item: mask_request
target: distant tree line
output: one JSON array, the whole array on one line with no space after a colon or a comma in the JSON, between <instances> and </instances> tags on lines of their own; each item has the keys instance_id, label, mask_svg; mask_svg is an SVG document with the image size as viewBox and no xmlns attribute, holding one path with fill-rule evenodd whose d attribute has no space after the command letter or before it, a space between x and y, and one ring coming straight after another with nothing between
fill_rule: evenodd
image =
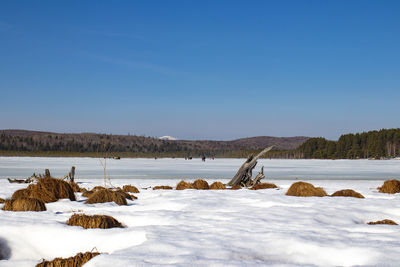
<instances>
[{"instance_id":1,"label":"distant tree line","mask_svg":"<svg viewBox=\"0 0 400 267\"><path fill-rule=\"evenodd\" d=\"M260 158L277 159L299 159L303 158L302 153L295 149L293 150L273 150L268 152L263 156ZM231 158L246 158L250 155L255 155L259 153L263 149L260 149L256 150L243 150L229 151L221 155L224 157Z\"/></svg>"},{"instance_id":2,"label":"distant tree line","mask_svg":"<svg viewBox=\"0 0 400 267\"><path fill-rule=\"evenodd\" d=\"M400 156L400 128L395 129L383 129L379 131L372 131L354 134L347 134L340 136L339 141L331 141L324 138L310 138L300 146L297 150L302 158L311 159L346 159L369 158L377 158L375 159L396 157Z\"/></svg>"},{"instance_id":3,"label":"distant tree line","mask_svg":"<svg viewBox=\"0 0 400 267\"><path fill-rule=\"evenodd\" d=\"M128 138L122 138L118 136L108 135L98 135L89 137L84 135L49 135L45 136L41 135L35 136L27 136L9 135L2 133L0 136L0 150L7 151L55 151L78 152L136 152L143 153L166 152L188 151L190 147L172 142L144 137Z\"/></svg>"},{"instance_id":4,"label":"distant tree line","mask_svg":"<svg viewBox=\"0 0 400 267\"><path fill-rule=\"evenodd\" d=\"M142 136L130 135L92 134L93 133L83 134L64 134L33 132L19 132L10 134L4 131L0 133L0 151L12 152L56 152L91 153L99 153L104 154L104 152L113 154L120 153L135 153L139 155L155 155L162 154L172 156L207 156L209 157L222 154L232 150L233 145L222 143L215 141L177 141L163 140L156 138Z\"/></svg>"},{"instance_id":5,"label":"distant tree line","mask_svg":"<svg viewBox=\"0 0 400 267\"><path fill-rule=\"evenodd\" d=\"M21 130L0 130L0 154L7 155L38 155L42 154L47 155L75 155L78 153L94 154L108 152L114 155L121 154L128 156L147 156L151 157L166 156L178 157L191 156L195 157L204 156L208 157L246 154L250 151L264 148L270 145L274 145L279 149L296 148L309 137L299 137L281 138L264 136L260 137L245 138L229 141L197 140L161 140L157 138L133 135L121 135L86 133L56 133ZM287 151L290 154L294 152ZM279 154L280 157L284 155Z\"/></svg>"}]
</instances>

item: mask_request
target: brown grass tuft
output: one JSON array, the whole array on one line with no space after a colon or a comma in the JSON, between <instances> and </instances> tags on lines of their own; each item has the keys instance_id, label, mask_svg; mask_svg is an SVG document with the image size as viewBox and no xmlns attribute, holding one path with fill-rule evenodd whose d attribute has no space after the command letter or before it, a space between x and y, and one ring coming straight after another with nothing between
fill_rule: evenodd
<instances>
[{"instance_id":1,"label":"brown grass tuft","mask_svg":"<svg viewBox=\"0 0 400 267\"><path fill-rule=\"evenodd\" d=\"M120 193L123 191L114 191L111 189L105 189L101 190L98 190L89 196L85 203L88 204L103 203L110 202L114 202L119 205L127 205L126 197L125 193Z\"/></svg>"},{"instance_id":2,"label":"brown grass tuft","mask_svg":"<svg viewBox=\"0 0 400 267\"><path fill-rule=\"evenodd\" d=\"M307 197L316 196L320 197L327 196L326 192L321 188L319 187L315 187L311 184L306 182L297 182L293 184L292 184L290 188L288 190L286 194L286 195L290 196L294 196Z\"/></svg>"},{"instance_id":3,"label":"brown grass tuft","mask_svg":"<svg viewBox=\"0 0 400 267\"><path fill-rule=\"evenodd\" d=\"M5 200L4 205L2 209L2 210L7 211L13 211L12 204L14 200L12 199L8 199L10 200Z\"/></svg>"},{"instance_id":4,"label":"brown grass tuft","mask_svg":"<svg viewBox=\"0 0 400 267\"><path fill-rule=\"evenodd\" d=\"M29 197L38 199L46 203L58 201L59 199L63 199L67 198L72 201L76 200L73 189L69 183L64 181L60 179L50 178L40 178L37 184L33 184L29 185L27 189L30 190Z\"/></svg>"},{"instance_id":5,"label":"brown grass tuft","mask_svg":"<svg viewBox=\"0 0 400 267\"><path fill-rule=\"evenodd\" d=\"M67 222L67 225L74 226L80 226L86 229L93 228L97 228L106 229L119 227L117 228L123 228L122 224L114 218L110 216L104 215L91 215L91 216L83 214L73 214Z\"/></svg>"},{"instance_id":6,"label":"brown grass tuft","mask_svg":"<svg viewBox=\"0 0 400 267\"><path fill-rule=\"evenodd\" d=\"M3 210L8 211L46 211L46 209L45 204L41 201L37 199L31 198L18 198L16 199L6 200L4 204Z\"/></svg>"},{"instance_id":7,"label":"brown grass tuft","mask_svg":"<svg viewBox=\"0 0 400 267\"><path fill-rule=\"evenodd\" d=\"M40 178L37 184L30 184L27 188L18 190L13 193L11 199L26 198L33 198L38 199L46 203L58 201L60 199L68 198L72 201L76 200L73 189L70 184L62 180L53 178Z\"/></svg>"},{"instance_id":8,"label":"brown grass tuft","mask_svg":"<svg viewBox=\"0 0 400 267\"><path fill-rule=\"evenodd\" d=\"M193 189L195 189L193 185L190 183L188 183L182 180L182 181L179 182L176 187L176 190Z\"/></svg>"},{"instance_id":9,"label":"brown grass tuft","mask_svg":"<svg viewBox=\"0 0 400 267\"><path fill-rule=\"evenodd\" d=\"M217 182L219 181L215 182L210 185L210 189L215 190L222 190L226 189L226 186L221 182Z\"/></svg>"},{"instance_id":10,"label":"brown grass tuft","mask_svg":"<svg viewBox=\"0 0 400 267\"><path fill-rule=\"evenodd\" d=\"M12 199L22 198L26 198L29 197L30 191L26 188L24 189L20 189L14 192L11 198Z\"/></svg>"},{"instance_id":11,"label":"brown grass tuft","mask_svg":"<svg viewBox=\"0 0 400 267\"><path fill-rule=\"evenodd\" d=\"M169 190L174 189L170 186L156 186L152 188L154 189L152 190Z\"/></svg>"},{"instance_id":12,"label":"brown grass tuft","mask_svg":"<svg viewBox=\"0 0 400 267\"><path fill-rule=\"evenodd\" d=\"M278 187L274 184L270 183L261 183L257 184L250 188L248 189L252 190L267 189L276 188Z\"/></svg>"},{"instance_id":13,"label":"brown grass tuft","mask_svg":"<svg viewBox=\"0 0 400 267\"><path fill-rule=\"evenodd\" d=\"M82 195L84 197L90 197L94 192L95 191L87 190L83 192Z\"/></svg>"},{"instance_id":14,"label":"brown grass tuft","mask_svg":"<svg viewBox=\"0 0 400 267\"><path fill-rule=\"evenodd\" d=\"M239 185L235 185L227 189L234 190L238 190L243 188Z\"/></svg>"},{"instance_id":15,"label":"brown grass tuft","mask_svg":"<svg viewBox=\"0 0 400 267\"><path fill-rule=\"evenodd\" d=\"M79 253L76 255L72 257L68 258L55 258L54 260L50 261L44 261L36 265L36 267L81 267L90 260L94 257L100 254L101 253L95 252L87 252L85 253Z\"/></svg>"},{"instance_id":16,"label":"brown grass tuft","mask_svg":"<svg viewBox=\"0 0 400 267\"><path fill-rule=\"evenodd\" d=\"M124 191L119 188L115 189L114 188L114 192L116 192L124 196L125 198L130 200L137 199L137 197L132 194L130 194Z\"/></svg>"},{"instance_id":17,"label":"brown grass tuft","mask_svg":"<svg viewBox=\"0 0 400 267\"><path fill-rule=\"evenodd\" d=\"M208 190L209 188L209 183L208 185L207 181L200 179L198 179L194 181L193 186L195 189L202 190Z\"/></svg>"},{"instance_id":18,"label":"brown grass tuft","mask_svg":"<svg viewBox=\"0 0 400 267\"><path fill-rule=\"evenodd\" d=\"M1 198L0 199L0 204L5 202L5 199Z\"/></svg>"},{"instance_id":19,"label":"brown grass tuft","mask_svg":"<svg viewBox=\"0 0 400 267\"><path fill-rule=\"evenodd\" d=\"M391 225L398 225L397 223L393 221L388 219L384 219L384 220L373 222L368 222L369 225L386 224Z\"/></svg>"},{"instance_id":20,"label":"brown grass tuft","mask_svg":"<svg viewBox=\"0 0 400 267\"><path fill-rule=\"evenodd\" d=\"M107 189L105 187L101 186L96 186L90 191L95 191Z\"/></svg>"},{"instance_id":21,"label":"brown grass tuft","mask_svg":"<svg viewBox=\"0 0 400 267\"><path fill-rule=\"evenodd\" d=\"M84 188L80 188L78 184L74 182L69 182L69 184L75 193L76 192L82 192L86 190Z\"/></svg>"},{"instance_id":22,"label":"brown grass tuft","mask_svg":"<svg viewBox=\"0 0 400 267\"><path fill-rule=\"evenodd\" d=\"M101 189L99 186L95 191L89 190L84 191L82 194L83 198L84 197L90 198L95 192L103 191L104 190L109 191L116 192L116 194L121 195L127 199L131 200L136 199L138 198L132 194L129 194L118 187L119 188L109 189ZM108 202L110 201L105 201ZM111 200L110 202L112 202ZM103 203L102 201L101 203Z\"/></svg>"},{"instance_id":23,"label":"brown grass tuft","mask_svg":"<svg viewBox=\"0 0 400 267\"><path fill-rule=\"evenodd\" d=\"M379 192L384 193L392 194L399 193L400 193L400 181L398 180L388 180L384 182L384 184L380 187L378 187Z\"/></svg>"},{"instance_id":24,"label":"brown grass tuft","mask_svg":"<svg viewBox=\"0 0 400 267\"><path fill-rule=\"evenodd\" d=\"M122 190L126 192L133 193L139 193L139 191L135 186L129 185L124 185Z\"/></svg>"},{"instance_id":25,"label":"brown grass tuft","mask_svg":"<svg viewBox=\"0 0 400 267\"><path fill-rule=\"evenodd\" d=\"M331 195L333 197L352 197L359 198L363 198L365 197L361 194L351 189L345 189L336 192Z\"/></svg>"}]
</instances>

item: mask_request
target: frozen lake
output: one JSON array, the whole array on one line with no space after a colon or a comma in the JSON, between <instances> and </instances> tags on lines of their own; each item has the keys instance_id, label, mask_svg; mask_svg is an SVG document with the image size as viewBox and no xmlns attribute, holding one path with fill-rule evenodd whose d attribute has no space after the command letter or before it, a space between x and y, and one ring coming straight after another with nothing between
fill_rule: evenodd
<instances>
[{"instance_id":1,"label":"frozen lake","mask_svg":"<svg viewBox=\"0 0 400 267\"><path fill-rule=\"evenodd\" d=\"M256 167L255 172L259 171L260 167L264 165L267 179L295 179L318 180L382 180L392 178L400 178L400 160L303 160L261 159ZM107 167L108 175L113 179L188 179L201 178L221 180L232 178L245 159L217 159L204 162L200 159L186 160L180 158L172 159L127 159L117 160L111 159L107 160ZM65 175L69 170L71 166L76 166L76 179L99 179L103 177L103 169L99 159L93 158L71 158L17 157L0 157L0 179L7 178L28 178L33 172L44 173L44 168L49 168L53 176L58 177Z\"/></svg>"}]
</instances>

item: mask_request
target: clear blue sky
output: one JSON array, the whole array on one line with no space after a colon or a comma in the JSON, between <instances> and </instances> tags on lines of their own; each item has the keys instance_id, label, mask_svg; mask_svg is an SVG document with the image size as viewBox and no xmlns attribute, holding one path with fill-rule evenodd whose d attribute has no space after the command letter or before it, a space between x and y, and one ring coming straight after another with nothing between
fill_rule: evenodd
<instances>
[{"instance_id":1,"label":"clear blue sky","mask_svg":"<svg viewBox=\"0 0 400 267\"><path fill-rule=\"evenodd\" d=\"M0 129L16 128L62 132L93 132L147 135L152 136L172 135L181 139L216 139L223 140L262 135L281 136L322 136L334 140L344 133L375 129L400 127L400 1L161 1L3 1L0 6Z\"/></svg>"}]
</instances>

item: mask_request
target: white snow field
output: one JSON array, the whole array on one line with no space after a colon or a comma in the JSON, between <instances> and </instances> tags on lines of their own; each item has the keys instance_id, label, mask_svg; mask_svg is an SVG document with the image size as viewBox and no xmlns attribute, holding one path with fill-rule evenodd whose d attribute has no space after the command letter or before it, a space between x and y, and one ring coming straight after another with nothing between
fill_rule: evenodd
<instances>
[{"instance_id":1,"label":"white snow field","mask_svg":"<svg viewBox=\"0 0 400 267\"><path fill-rule=\"evenodd\" d=\"M384 179L400 178L400 161L339 160L335 161L311 160L261 160L258 167L265 165L266 181L275 183L279 188L262 190L160 190L142 189L149 186L164 185L175 186L182 177L189 181L205 177L208 182L219 181L226 182L243 163L243 159L225 159L207 160L204 164L199 158L188 161L181 159L124 159L108 161L109 174L115 187L130 184L137 186L141 192L136 195L139 199L128 202L128 206L119 206L113 203L84 205L85 198L77 193L78 201L63 200L53 203L46 204L47 212L12 212L0 210L0 252L8 259L0 261L0 266L33 266L43 259L51 260L56 257L67 257L94 249L104 253L90 260L85 266L322 266L399 266L400 256L400 226L384 225L368 225L367 222L385 219L390 219L400 223L400 194L380 194L376 188L382 185ZM44 168L49 168L54 176L63 176L72 165L76 166L76 178L81 187L91 188L102 183L102 169L98 160L86 158L14 158L2 157L0 161L0 198L9 198L15 190L26 187L20 184L10 184L5 178L27 178L33 171L43 172ZM365 199L338 197L290 197L285 194L290 185L300 179L322 187L330 194L338 190L350 188L364 195ZM86 229L64 224L72 214L81 212L88 214L103 214L112 216L124 224L127 228L101 229Z\"/></svg>"}]
</instances>

